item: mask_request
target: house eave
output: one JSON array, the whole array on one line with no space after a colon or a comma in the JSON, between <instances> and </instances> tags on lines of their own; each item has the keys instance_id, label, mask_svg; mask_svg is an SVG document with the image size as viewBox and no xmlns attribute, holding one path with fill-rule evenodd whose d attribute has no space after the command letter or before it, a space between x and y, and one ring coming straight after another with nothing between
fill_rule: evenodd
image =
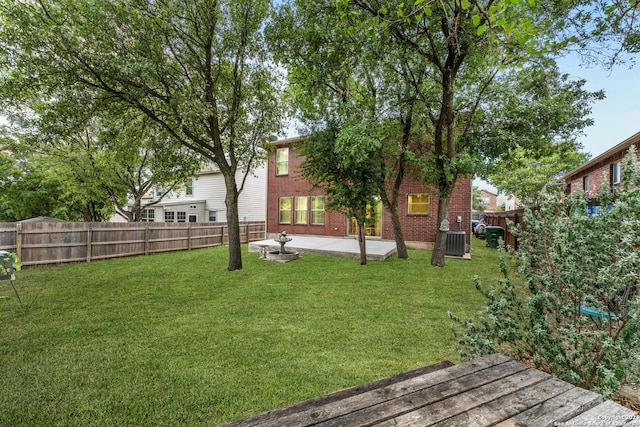
<instances>
[{"instance_id":1,"label":"house eave","mask_svg":"<svg viewBox=\"0 0 640 427\"><path fill-rule=\"evenodd\" d=\"M628 150L632 145L636 145L640 144L640 131L617 145L596 157L572 171L563 176L560 180L565 182L572 179L572 177L578 175L592 166L597 164L618 153L622 151Z\"/></svg>"}]
</instances>

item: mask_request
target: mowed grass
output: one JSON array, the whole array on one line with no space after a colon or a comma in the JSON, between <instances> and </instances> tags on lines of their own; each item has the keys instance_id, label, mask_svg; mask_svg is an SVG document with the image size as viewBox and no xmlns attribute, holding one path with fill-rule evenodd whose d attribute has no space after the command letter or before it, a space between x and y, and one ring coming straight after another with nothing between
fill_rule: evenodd
<instances>
[{"instance_id":1,"label":"mowed grass","mask_svg":"<svg viewBox=\"0 0 640 427\"><path fill-rule=\"evenodd\" d=\"M430 252L410 251L411 260L392 259L360 266L356 260L304 255L299 260L285 264L260 261L256 253L243 253L244 269L236 272L227 272L227 247L20 271L15 282L27 304L41 287L41 294L31 308L21 309L14 298L0 304L0 425L14 426L87 425L214 425L447 359L458 363L447 310L464 318L478 314L484 308L481 296L474 290L473 275L477 275L487 284L500 277L496 250L486 248L483 241L475 241L472 261L448 260L446 269L430 267ZM7 282L0 282L0 295L12 295Z\"/></svg>"}]
</instances>

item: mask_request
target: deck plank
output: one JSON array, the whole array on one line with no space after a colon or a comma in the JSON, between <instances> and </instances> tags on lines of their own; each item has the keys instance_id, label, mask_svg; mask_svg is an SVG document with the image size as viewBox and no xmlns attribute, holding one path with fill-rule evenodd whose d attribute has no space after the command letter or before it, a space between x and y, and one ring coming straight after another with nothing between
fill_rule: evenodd
<instances>
[{"instance_id":1,"label":"deck plank","mask_svg":"<svg viewBox=\"0 0 640 427\"><path fill-rule=\"evenodd\" d=\"M456 416L434 424L433 427L456 427L489 426L499 423L547 400L567 391L573 386L568 383L554 378L547 378L547 379L530 387L519 390L509 395L503 396L484 405L472 409Z\"/></svg>"},{"instance_id":2,"label":"deck plank","mask_svg":"<svg viewBox=\"0 0 640 427\"><path fill-rule=\"evenodd\" d=\"M600 395L574 386L500 354L495 354L457 365L446 361L333 393L221 425L220 427L274 427L278 426L297 427L343 427L366 426L391 427L444 427L495 426L502 427L582 425L609 427L640 427L640 415L613 402L603 402Z\"/></svg>"},{"instance_id":3,"label":"deck plank","mask_svg":"<svg viewBox=\"0 0 640 427\"><path fill-rule=\"evenodd\" d=\"M467 390L463 392L408 413L393 418L381 423L374 424L378 427L423 427L446 421L452 418L484 405L496 399L516 392L525 389L535 384L550 378L548 374L536 370L526 369L502 378L497 378L493 381L480 387Z\"/></svg>"},{"instance_id":4,"label":"deck plank","mask_svg":"<svg viewBox=\"0 0 640 427\"><path fill-rule=\"evenodd\" d=\"M287 416L341 400L377 389L386 387L390 385L454 366L453 362L447 361L443 361L430 365L382 379L345 389L326 395L312 398L298 403L251 416L220 425L219 427L246 427L262 425L269 422L275 421Z\"/></svg>"},{"instance_id":5,"label":"deck plank","mask_svg":"<svg viewBox=\"0 0 640 427\"><path fill-rule=\"evenodd\" d=\"M475 371L468 374L430 387L426 387L404 395L388 399L382 402L361 407L356 410L346 411L342 415L317 424L318 427L328 427L362 425L368 425L379 423L402 414L411 412L428 405L447 399L454 398L462 393L499 380L503 381L510 376L526 370L525 366L516 362L510 361L506 363Z\"/></svg>"},{"instance_id":6,"label":"deck plank","mask_svg":"<svg viewBox=\"0 0 640 427\"><path fill-rule=\"evenodd\" d=\"M392 382L385 386L380 385L361 392L346 394L337 400L334 394L293 405L289 407L261 414L226 424L223 427L249 427L258 426L262 427L297 426L309 426L366 408L415 392L424 388L450 382L460 377L488 368L507 363L513 363L512 359L500 354L493 354L465 364L453 365L445 369L440 369L410 378Z\"/></svg>"},{"instance_id":7,"label":"deck plank","mask_svg":"<svg viewBox=\"0 0 640 427\"><path fill-rule=\"evenodd\" d=\"M604 402L573 418L566 422L567 425L573 425L617 427L629 427L633 425L640 426L640 415L637 413L614 402L609 400Z\"/></svg>"},{"instance_id":8,"label":"deck plank","mask_svg":"<svg viewBox=\"0 0 640 427\"><path fill-rule=\"evenodd\" d=\"M570 419L601 403L603 398L596 393L582 389L577 387L573 387L564 393L560 394L513 417L503 423L497 424L497 427L518 426L529 426L552 427L561 422L565 422Z\"/></svg>"}]
</instances>

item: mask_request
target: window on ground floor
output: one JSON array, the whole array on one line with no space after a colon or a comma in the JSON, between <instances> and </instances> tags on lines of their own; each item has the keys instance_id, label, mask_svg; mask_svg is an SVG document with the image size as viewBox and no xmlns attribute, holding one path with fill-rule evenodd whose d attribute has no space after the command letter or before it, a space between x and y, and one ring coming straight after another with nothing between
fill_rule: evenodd
<instances>
[{"instance_id":1,"label":"window on ground floor","mask_svg":"<svg viewBox=\"0 0 640 427\"><path fill-rule=\"evenodd\" d=\"M164 213L164 222L175 222L175 212L167 211L165 212Z\"/></svg>"},{"instance_id":2,"label":"window on ground floor","mask_svg":"<svg viewBox=\"0 0 640 427\"><path fill-rule=\"evenodd\" d=\"M292 202L291 197L281 197L279 200L279 223L286 224L291 224L292 206Z\"/></svg>"},{"instance_id":3,"label":"window on ground floor","mask_svg":"<svg viewBox=\"0 0 640 427\"><path fill-rule=\"evenodd\" d=\"M177 212L177 222L186 222L186 212Z\"/></svg>"},{"instance_id":4,"label":"window on ground floor","mask_svg":"<svg viewBox=\"0 0 640 427\"><path fill-rule=\"evenodd\" d=\"M325 224L325 200L324 196L311 196L311 224L317 225L321 225Z\"/></svg>"},{"instance_id":5,"label":"window on ground floor","mask_svg":"<svg viewBox=\"0 0 640 427\"><path fill-rule=\"evenodd\" d=\"M430 195L423 193L419 193L415 194L408 194L408 214L419 215L425 215L429 214L429 209Z\"/></svg>"},{"instance_id":6,"label":"window on ground floor","mask_svg":"<svg viewBox=\"0 0 640 427\"><path fill-rule=\"evenodd\" d=\"M153 209L143 209L141 213L141 221L144 222L154 222L155 220L155 210Z\"/></svg>"},{"instance_id":7,"label":"window on ground floor","mask_svg":"<svg viewBox=\"0 0 640 427\"><path fill-rule=\"evenodd\" d=\"M295 197L295 224L307 224L308 220L308 197Z\"/></svg>"},{"instance_id":8,"label":"window on ground floor","mask_svg":"<svg viewBox=\"0 0 640 427\"><path fill-rule=\"evenodd\" d=\"M212 222L217 222L217 216L218 218L217 211L213 210L214 211L209 211L209 221Z\"/></svg>"}]
</instances>

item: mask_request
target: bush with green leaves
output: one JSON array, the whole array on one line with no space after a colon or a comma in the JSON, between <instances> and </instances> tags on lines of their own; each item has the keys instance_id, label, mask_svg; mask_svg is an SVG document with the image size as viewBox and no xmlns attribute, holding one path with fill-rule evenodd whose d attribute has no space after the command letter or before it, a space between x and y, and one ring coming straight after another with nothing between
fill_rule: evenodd
<instances>
[{"instance_id":1,"label":"bush with green leaves","mask_svg":"<svg viewBox=\"0 0 640 427\"><path fill-rule=\"evenodd\" d=\"M541 195L537 209L525 209L523 226L516 229L519 245L518 252L510 251L527 286L520 290L509 277L505 251L500 258L504 277L493 289L485 290L476 279L476 287L486 298L486 314L479 319L463 321L452 314L458 352L464 361L486 354L503 352L578 386L596 391L608 397L615 393L622 381L637 381L639 372L640 324L640 166L633 147L623 162L622 186L613 190L604 185L590 202L583 193L566 196L560 185L548 185ZM601 207L595 215L587 206L595 201Z\"/></svg>"}]
</instances>

